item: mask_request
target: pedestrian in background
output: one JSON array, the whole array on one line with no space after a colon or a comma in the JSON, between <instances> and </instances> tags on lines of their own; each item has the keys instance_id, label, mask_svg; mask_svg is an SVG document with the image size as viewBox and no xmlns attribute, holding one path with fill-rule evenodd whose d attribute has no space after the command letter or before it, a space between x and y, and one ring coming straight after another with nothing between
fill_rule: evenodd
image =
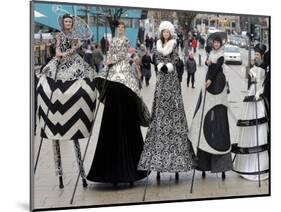
<instances>
[{"instance_id":1,"label":"pedestrian in background","mask_svg":"<svg viewBox=\"0 0 281 212\"><path fill-rule=\"evenodd\" d=\"M106 52L106 41L105 37L102 37L101 41L100 42L102 52L105 56Z\"/></svg>"},{"instance_id":2,"label":"pedestrian in background","mask_svg":"<svg viewBox=\"0 0 281 212\"><path fill-rule=\"evenodd\" d=\"M140 66L141 68L141 63L140 58L136 55L135 55L132 60L133 60L132 67L132 69L138 81L139 87L140 90L142 88L141 79L141 70Z\"/></svg>"},{"instance_id":3,"label":"pedestrian in background","mask_svg":"<svg viewBox=\"0 0 281 212\"><path fill-rule=\"evenodd\" d=\"M147 49L151 48L150 47L150 39L147 33L145 41L146 50Z\"/></svg>"},{"instance_id":4,"label":"pedestrian in background","mask_svg":"<svg viewBox=\"0 0 281 212\"><path fill-rule=\"evenodd\" d=\"M158 74L158 70L156 60L156 54L157 53L153 52L152 57L152 63L154 66L154 70L157 77Z\"/></svg>"},{"instance_id":5,"label":"pedestrian in background","mask_svg":"<svg viewBox=\"0 0 281 212\"><path fill-rule=\"evenodd\" d=\"M189 54L190 46L189 48L190 42L190 40L189 39L185 39L183 42L183 46L184 50L183 55L184 53L184 59L188 58Z\"/></svg>"},{"instance_id":6,"label":"pedestrian in background","mask_svg":"<svg viewBox=\"0 0 281 212\"><path fill-rule=\"evenodd\" d=\"M92 47L91 42L92 41L88 40L85 42L85 46L83 47L84 55L84 60L93 68L93 45Z\"/></svg>"},{"instance_id":7,"label":"pedestrian in background","mask_svg":"<svg viewBox=\"0 0 281 212\"><path fill-rule=\"evenodd\" d=\"M197 48L197 41L196 37L193 37L192 42L192 46L193 52L195 55Z\"/></svg>"},{"instance_id":8,"label":"pedestrian in background","mask_svg":"<svg viewBox=\"0 0 281 212\"><path fill-rule=\"evenodd\" d=\"M98 44L96 44L94 49L93 52L92 56L93 58L93 63L96 68L97 73L101 70L102 66L103 58L103 54Z\"/></svg>"},{"instance_id":9,"label":"pedestrian in background","mask_svg":"<svg viewBox=\"0 0 281 212\"><path fill-rule=\"evenodd\" d=\"M182 78L184 71L184 63L182 59L180 58L179 58L176 63L176 72L177 70L178 78L180 83L182 82Z\"/></svg>"},{"instance_id":10,"label":"pedestrian in background","mask_svg":"<svg viewBox=\"0 0 281 212\"><path fill-rule=\"evenodd\" d=\"M153 37L150 37L149 42L150 46L149 47L151 53L153 47L154 41Z\"/></svg>"},{"instance_id":11,"label":"pedestrian in background","mask_svg":"<svg viewBox=\"0 0 281 212\"><path fill-rule=\"evenodd\" d=\"M193 56L193 53L190 53L186 61L187 78L187 87L189 87L190 80L191 78L192 88L196 88L194 86L195 78L195 74L197 67L196 61L195 60Z\"/></svg>"},{"instance_id":12,"label":"pedestrian in background","mask_svg":"<svg viewBox=\"0 0 281 212\"><path fill-rule=\"evenodd\" d=\"M149 81L151 77L151 67L152 61L148 50L146 50L146 52L141 59L141 81L142 83L144 78L145 80L146 86L149 86Z\"/></svg>"},{"instance_id":13,"label":"pedestrian in background","mask_svg":"<svg viewBox=\"0 0 281 212\"><path fill-rule=\"evenodd\" d=\"M142 59L142 58L146 53L147 50L144 44L141 44L140 47L140 49L138 49L137 54L140 59Z\"/></svg>"}]
</instances>

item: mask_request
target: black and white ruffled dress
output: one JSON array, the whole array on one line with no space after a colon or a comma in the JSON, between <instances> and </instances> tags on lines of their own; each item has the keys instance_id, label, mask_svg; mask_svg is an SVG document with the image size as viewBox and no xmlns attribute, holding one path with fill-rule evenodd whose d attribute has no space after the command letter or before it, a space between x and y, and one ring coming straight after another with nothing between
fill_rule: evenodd
<instances>
[{"instance_id":1,"label":"black and white ruffled dress","mask_svg":"<svg viewBox=\"0 0 281 212\"><path fill-rule=\"evenodd\" d=\"M176 41L172 38L164 47L160 39L157 42L156 57L156 61L159 72L157 78L152 111L151 123L148 130L145 141L144 149L141 155L138 167L139 170L149 170L161 172L178 172L187 171L193 168L195 164L195 158L191 143L188 138L188 126L184 108L180 85L175 67L175 63L178 58L176 47ZM160 71L164 63L168 69L167 73Z\"/></svg>"},{"instance_id":2,"label":"black and white ruffled dress","mask_svg":"<svg viewBox=\"0 0 281 212\"><path fill-rule=\"evenodd\" d=\"M263 89L262 83L263 83L265 76L265 71L262 67L255 66L250 70L250 74L252 81L247 96L244 98L243 103L241 118L237 121L237 126L239 130L237 141L237 143L233 144L232 152L236 154L234 162L233 170L239 174L245 179L250 180L257 181L259 177L258 176L260 173L260 179L264 180L268 178L269 166L269 158L268 135L267 137L268 129L268 119L264 99L260 97L261 98L256 99L255 96L256 92L262 93ZM258 141L257 138L257 131L258 129ZM256 127L256 117L257 119L257 125ZM256 89L255 86L255 80L256 82Z\"/></svg>"}]
</instances>

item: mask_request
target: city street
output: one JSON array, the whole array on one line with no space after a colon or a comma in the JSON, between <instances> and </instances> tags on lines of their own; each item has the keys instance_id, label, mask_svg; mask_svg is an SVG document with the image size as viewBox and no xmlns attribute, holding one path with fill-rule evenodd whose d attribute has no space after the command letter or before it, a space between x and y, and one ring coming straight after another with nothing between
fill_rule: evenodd
<instances>
[{"instance_id":1,"label":"city street","mask_svg":"<svg viewBox=\"0 0 281 212\"><path fill-rule=\"evenodd\" d=\"M57 176L55 176L55 170L53 156L52 142L48 140L44 140L37 170L35 177L34 192L35 209L45 208L96 205L128 203L137 203L142 202L146 179L144 179L135 183L135 187L130 187L126 184L120 184L117 188L113 188L111 184L101 184L88 182L88 188L83 188L81 179L79 181L73 205L70 205L70 200L75 184L78 171L78 167L75 157L74 146L71 141L61 141L62 164L64 169L64 189L59 189L59 181ZM192 175L192 171L186 173L180 173L179 182L175 182L175 174L165 173L161 174L161 183L157 185L156 178L156 173L152 172L149 176L145 202L155 201L184 200L207 198L228 197L254 195L264 195L269 193L269 187L268 180L262 181L260 189L257 182L248 181L231 171L226 173L226 180L222 182L221 174L216 174L206 173L206 178L202 180L201 172L196 171L196 174L193 193L190 193L190 188ZM230 85L230 93L228 97L229 107L229 118L232 143L235 143L237 134L236 122L240 115L241 111L241 103L247 92L247 80L245 77L246 66L248 59L248 51L244 49L240 49L243 60L243 65L225 65L224 70ZM195 89L186 86L187 72L184 72L182 85L182 94L189 127L190 126L200 90L203 85L206 72L206 67L204 63L206 55L204 50L199 48L195 56L197 63L197 71L195 75ZM101 104L85 161L86 174L90 167L96 147L103 110L103 105ZM153 65L152 67L152 77L148 88L143 83L142 95L149 109L151 109L153 98L156 78ZM36 156L39 145L40 139L37 135L35 139L34 151ZM87 139L80 141L83 153L86 145ZM198 66L198 55L202 54L202 66ZM147 128L142 128L143 137L145 138Z\"/></svg>"}]
</instances>

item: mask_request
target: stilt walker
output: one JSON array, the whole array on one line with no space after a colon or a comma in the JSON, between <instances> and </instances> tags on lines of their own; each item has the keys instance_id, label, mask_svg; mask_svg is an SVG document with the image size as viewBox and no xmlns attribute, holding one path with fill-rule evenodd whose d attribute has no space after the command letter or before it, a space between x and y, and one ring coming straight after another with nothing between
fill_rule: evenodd
<instances>
[{"instance_id":1,"label":"stilt walker","mask_svg":"<svg viewBox=\"0 0 281 212\"><path fill-rule=\"evenodd\" d=\"M141 97L137 78L135 76L130 65L128 51L130 47L130 41L125 35L125 26L124 22L118 22L118 35L112 39L108 52L106 62L107 69L103 69L94 79L96 86L100 94L100 100L104 105L103 115L96 149L94 154L93 161L87 176L88 181L113 184L115 187L120 183L128 183L131 187L138 180L142 179L146 176L146 172L137 170L138 161L143 147L143 140L140 126L147 126L147 116L149 120L149 112ZM76 190L76 185L70 202L73 203ZM83 157L85 158L86 152ZM95 114L94 121L96 116Z\"/></svg>"},{"instance_id":2,"label":"stilt walker","mask_svg":"<svg viewBox=\"0 0 281 212\"><path fill-rule=\"evenodd\" d=\"M143 150L138 165L138 169L141 170L147 171L147 175L152 171L156 171L157 175L157 182L160 183L161 173L169 172L175 174L175 182L179 181L179 172L187 172L193 168L196 164L195 155L191 143L188 138L188 126L184 108L183 100L178 75L176 69L176 64L179 60L178 51L176 48L176 40L174 39L175 31L173 24L168 21L162 21L159 27L159 39L156 46L155 57L157 66L159 73L158 73L152 108L151 122L148 129ZM143 202L145 199L148 181L148 175L147 177L143 197Z\"/></svg>"},{"instance_id":3,"label":"stilt walker","mask_svg":"<svg viewBox=\"0 0 281 212\"><path fill-rule=\"evenodd\" d=\"M79 171L82 177L83 187L87 187L85 172L82 161L80 145L78 140L84 138L88 138L92 123L93 115L96 105L96 90L93 81L94 76L96 75L95 70L90 67L76 51L79 39L91 38L91 31L84 21L78 17L73 17L60 8L55 8L55 11L58 16L58 21L63 31L56 35L56 56L36 75L40 78L37 86L38 100L38 116L41 140L34 170L36 171L41 150L43 138L53 140L53 144L56 173L59 177L59 187L64 188L62 175L63 177L60 146L59 141L67 142L64 140L72 140L74 144L75 155L77 160Z\"/></svg>"},{"instance_id":4,"label":"stilt walker","mask_svg":"<svg viewBox=\"0 0 281 212\"><path fill-rule=\"evenodd\" d=\"M208 67L205 82L204 89L201 90L196 107L190 130L189 137L194 149L196 150L196 154L198 161L196 169L202 172L202 177L206 178L206 171L211 171L211 173L222 173L222 180L225 180L225 172L232 170L231 147L230 134L229 130L227 93L228 88L226 84L226 78L223 71L224 56L222 48L223 41L219 35L214 35L212 41L211 41L212 49L205 63ZM195 170L193 170L192 183L190 190L191 194L193 191L193 187L195 174Z\"/></svg>"},{"instance_id":5,"label":"stilt walker","mask_svg":"<svg viewBox=\"0 0 281 212\"><path fill-rule=\"evenodd\" d=\"M232 145L232 151L235 155L233 171L237 172L239 174L245 179L253 181L258 181L258 186L261 187L261 181L268 179L269 165L268 127L268 116L264 98L259 95L263 93L263 82L265 78L265 70L263 67L263 56L265 49L255 47L255 65L250 70L251 83L248 92L243 101L241 119L238 120L237 125L239 130L236 143Z\"/></svg>"}]
</instances>

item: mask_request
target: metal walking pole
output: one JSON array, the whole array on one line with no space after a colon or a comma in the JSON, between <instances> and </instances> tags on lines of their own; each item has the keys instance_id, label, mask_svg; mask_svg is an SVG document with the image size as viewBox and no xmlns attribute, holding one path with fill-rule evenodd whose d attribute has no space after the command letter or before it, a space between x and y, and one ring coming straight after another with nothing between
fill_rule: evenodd
<instances>
[{"instance_id":1,"label":"metal walking pole","mask_svg":"<svg viewBox=\"0 0 281 212\"><path fill-rule=\"evenodd\" d=\"M149 165L147 172L146 180L144 192L142 201L145 201L147 187L148 185L148 177L151 167L152 153L151 155Z\"/></svg>"},{"instance_id":2,"label":"metal walking pole","mask_svg":"<svg viewBox=\"0 0 281 212\"><path fill-rule=\"evenodd\" d=\"M146 194L148 183L148 175L150 171L151 167L152 153L151 154L149 161L149 166L147 172L146 181L143 197L143 201L145 201ZM165 81L165 78L164 79Z\"/></svg>"},{"instance_id":3,"label":"metal walking pole","mask_svg":"<svg viewBox=\"0 0 281 212\"><path fill-rule=\"evenodd\" d=\"M257 101L255 98L255 107L256 123L256 136L257 146L259 146L258 127L258 118L257 105ZM259 152L257 153L258 159L258 183L259 187L261 187L260 172L260 157ZM257 82L255 79L254 85L255 91L255 95L257 91L257 90L256 86Z\"/></svg>"},{"instance_id":4,"label":"metal walking pole","mask_svg":"<svg viewBox=\"0 0 281 212\"><path fill-rule=\"evenodd\" d=\"M101 101L99 99L96 111L94 116L93 123L91 128L90 135L87 142L82 160L82 166L83 166L86 155L91 138L93 130L97 115ZM78 183L80 175L81 175L81 171L80 169L76 180L76 181L75 185L70 202L70 204L73 204L74 199ZM100 93L100 96L103 96L106 90L107 84L106 82L108 77L109 72L109 68L107 66L107 71L105 79L103 83L104 83Z\"/></svg>"},{"instance_id":5,"label":"metal walking pole","mask_svg":"<svg viewBox=\"0 0 281 212\"><path fill-rule=\"evenodd\" d=\"M43 137L41 137L41 138L38 151L35 164L34 171L34 175L36 172L38 163L42 147L43 139ZM50 105L52 101L53 96L53 92L54 88L51 88L51 94L48 105L47 114L46 113L47 119L49 114L50 109ZM55 83L57 80L58 67L60 63L57 59L57 63L55 75ZM45 131L47 123L46 121L45 121L43 129L43 131Z\"/></svg>"},{"instance_id":6,"label":"metal walking pole","mask_svg":"<svg viewBox=\"0 0 281 212\"><path fill-rule=\"evenodd\" d=\"M199 146L200 142L201 135L202 125L204 113L205 104L206 94L207 90L206 92L206 88L205 86L203 101L202 110L200 123L199 132L198 141L196 149L198 151ZM195 175L195 170L196 170L194 167L193 172L191 185L190 192L191 194L193 191L193 187Z\"/></svg>"}]
</instances>

